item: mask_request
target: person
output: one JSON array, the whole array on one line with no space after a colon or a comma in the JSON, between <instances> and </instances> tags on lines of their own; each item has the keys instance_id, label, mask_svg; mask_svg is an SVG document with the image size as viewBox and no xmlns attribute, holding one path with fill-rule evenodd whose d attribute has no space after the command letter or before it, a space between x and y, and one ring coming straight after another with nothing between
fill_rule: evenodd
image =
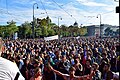
<instances>
[{"instance_id":1,"label":"person","mask_svg":"<svg viewBox=\"0 0 120 80\"><path fill-rule=\"evenodd\" d=\"M87 75L91 73L91 60L89 59L85 61L87 62L86 63L84 67L84 75Z\"/></svg>"},{"instance_id":2,"label":"person","mask_svg":"<svg viewBox=\"0 0 120 80\"><path fill-rule=\"evenodd\" d=\"M16 59L16 63L20 71L23 65L23 63L21 59L20 60L20 56L17 56Z\"/></svg>"},{"instance_id":3,"label":"person","mask_svg":"<svg viewBox=\"0 0 120 80\"><path fill-rule=\"evenodd\" d=\"M101 80L101 72L98 70L99 66L95 61L92 65L92 69L95 73L95 74L92 78L92 80Z\"/></svg>"},{"instance_id":4,"label":"person","mask_svg":"<svg viewBox=\"0 0 120 80\"><path fill-rule=\"evenodd\" d=\"M23 76L21 74L16 64L8 60L1 57L0 58L0 80L25 80ZM1 38L0 39L0 56L1 54L2 50L1 52L3 42Z\"/></svg>"},{"instance_id":5,"label":"person","mask_svg":"<svg viewBox=\"0 0 120 80\"><path fill-rule=\"evenodd\" d=\"M31 78L32 77L34 76L34 72L35 68L40 66L40 64L38 60L36 59L34 59L32 65L30 65L29 73L31 74L29 74Z\"/></svg>"},{"instance_id":6,"label":"person","mask_svg":"<svg viewBox=\"0 0 120 80\"><path fill-rule=\"evenodd\" d=\"M72 66L74 66L76 70L75 73L76 76L82 76L83 74L83 67L80 63L79 58L77 58L77 60L76 58L74 62L76 63Z\"/></svg>"},{"instance_id":7,"label":"person","mask_svg":"<svg viewBox=\"0 0 120 80\"><path fill-rule=\"evenodd\" d=\"M94 74L94 72L90 72L92 73L89 75L79 76L75 76L75 68L74 67L70 67L69 72L69 74L64 74L52 68L53 67L49 65L49 68L55 73L63 77L64 80L91 80L91 79Z\"/></svg>"},{"instance_id":8,"label":"person","mask_svg":"<svg viewBox=\"0 0 120 80\"><path fill-rule=\"evenodd\" d=\"M109 80L113 79L113 73L110 69L111 65L108 63L107 62L104 66L103 70L102 79L105 80Z\"/></svg>"},{"instance_id":9,"label":"person","mask_svg":"<svg viewBox=\"0 0 120 80\"><path fill-rule=\"evenodd\" d=\"M68 70L69 72L69 59L68 61L66 55L62 55L61 58L62 58L58 65L58 69L57 70L65 74L69 74ZM57 75L57 79L59 80L63 80L63 77L59 76L60 75Z\"/></svg>"},{"instance_id":10,"label":"person","mask_svg":"<svg viewBox=\"0 0 120 80\"><path fill-rule=\"evenodd\" d=\"M102 57L101 62L103 61L107 61L105 62L109 63L109 60L107 56L108 56L107 53L102 53Z\"/></svg>"},{"instance_id":11,"label":"person","mask_svg":"<svg viewBox=\"0 0 120 80\"><path fill-rule=\"evenodd\" d=\"M44 68L43 74L44 72L43 77L43 79L46 80L57 80L59 79L55 79L55 76L53 71L51 71L47 63Z\"/></svg>"},{"instance_id":12,"label":"person","mask_svg":"<svg viewBox=\"0 0 120 80\"><path fill-rule=\"evenodd\" d=\"M115 50L111 50L111 57L110 61L111 67L111 71L116 72L117 71L116 66L117 68L117 60Z\"/></svg>"},{"instance_id":13,"label":"person","mask_svg":"<svg viewBox=\"0 0 120 80\"><path fill-rule=\"evenodd\" d=\"M20 71L23 76L25 79L25 80L29 80L30 74L29 76L30 65L29 61L30 62L29 58L26 58L22 61L24 61L24 65L22 67Z\"/></svg>"},{"instance_id":14,"label":"person","mask_svg":"<svg viewBox=\"0 0 120 80\"><path fill-rule=\"evenodd\" d=\"M43 80L42 76L42 72L40 68L38 67L37 66L34 70L34 76L29 79L32 80Z\"/></svg>"}]
</instances>

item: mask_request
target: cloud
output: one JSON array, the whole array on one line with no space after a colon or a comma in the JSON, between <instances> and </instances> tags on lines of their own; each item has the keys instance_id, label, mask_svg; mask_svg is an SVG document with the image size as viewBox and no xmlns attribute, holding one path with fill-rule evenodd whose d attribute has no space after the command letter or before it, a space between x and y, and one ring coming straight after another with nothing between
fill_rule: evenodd
<instances>
[{"instance_id":1,"label":"cloud","mask_svg":"<svg viewBox=\"0 0 120 80\"><path fill-rule=\"evenodd\" d=\"M25 5L26 4L31 4L36 3L37 0L15 0L12 2Z\"/></svg>"},{"instance_id":2,"label":"cloud","mask_svg":"<svg viewBox=\"0 0 120 80\"><path fill-rule=\"evenodd\" d=\"M79 2L87 2L92 0L76 0Z\"/></svg>"},{"instance_id":3,"label":"cloud","mask_svg":"<svg viewBox=\"0 0 120 80\"><path fill-rule=\"evenodd\" d=\"M72 2L66 5L62 6L64 10L65 10L64 12L62 9L59 8L57 5L55 5L55 3L48 1L48 2L43 1L44 4L45 4L46 11L47 10L48 14L52 20L52 22L58 24L58 18L55 18L55 17L61 16L64 19L60 20L60 25L65 24L68 26L74 24L75 20L76 19L77 22L78 22L78 24L80 25L80 24L83 24L83 25L91 25L91 22L93 24L99 25L99 18L98 19L96 17L85 17L85 16L97 16L97 14L99 14L99 13L104 13L109 11L114 10L114 6L112 5L109 8L107 4L104 4L104 3L96 3L96 2L93 2L93 0L77 0L77 1L81 1L80 4L76 2ZM0 24L3 23L7 22L7 21L14 20L17 22L17 24L21 24L24 23L25 21L28 21L31 22L32 21L32 15L33 15L33 12L32 13L33 9L32 9L32 4L33 4L33 2L32 3L29 2L30 0L25 0L23 2L20 2L22 4L22 6L18 6L16 5L15 8L9 8L9 13L11 13L13 15L5 14L5 11L3 10L3 14L1 15L1 13L0 13L0 21L2 22ZM118 15L115 12L110 12L106 14L102 14L102 23L105 23L105 24L111 24L111 25L119 25L119 18L118 18ZM42 7L39 7L39 9L35 9L35 17L37 17L37 18L45 18L47 15L46 14L41 14L41 13L45 13L45 10ZM84 8L85 7L80 5L80 4L82 4L88 7ZM23 4L29 4L29 5L26 5L26 9ZM98 8L98 6L101 7L101 9L97 9ZM67 14L66 12L68 12L70 15ZM57 3L61 5L62 3ZM94 10L93 8L96 8L96 10ZM88 12L92 10L93 12ZM29 2L29 3L26 3L26 2ZM39 5L40 5L40 2L39 2ZM99 10L99 12L96 11ZM87 2L86 4L85 2ZM89 8L89 6L91 7ZM89 8L88 10L87 8ZM72 15L72 17L70 15ZM25 1L27 1L25 2ZM74 4L74 3L76 3ZM0 11L1 12L1 10ZM65 12L65 11L67 11ZM1 17L1 16L3 16ZM76 18L74 19L74 18ZM18 3L19 4L19 3ZM101 6L102 6L102 7Z\"/></svg>"},{"instance_id":4,"label":"cloud","mask_svg":"<svg viewBox=\"0 0 120 80\"><path fill-rule=\"evenodd\" d=\"M106 11L114 11L115 9L115 7L108 7L104 8Z\"/></svg>"},{"instance_id":5,"label":"cloud","mask_svg":"<svg viewBox=\"0 0 120 80\"><path fill-rule=\"evenodd\" d=\"M89 3L82 3L83 5L90 6L102 6L100 7L104 6L108 6L108 5L101 3L91 2L87 2Z\"/></svg>"},{"instance_id":6,"label":"cloud","mask_svg":"<svg viewBox=\"0 0 120 80\"><path fill-rule=\"evenodd\" d=\"M81 4L87 6L93 7L97 6L95 7L99 6L104 7L105 6L109 6L103 3L99 3L88 0L76 0Z\"/></svg>"},{"instance_id":7,"label":"cloud","mask_svg":"<svg viewBox=\"0 0 120 80\"><path fill-rule=\"evenodd\" d=\"M102 17L102 23L106 24L119 25L119 14L118 14L114 12L110 12L112 13L104 14Z\"/></svg>"}]
</instances>

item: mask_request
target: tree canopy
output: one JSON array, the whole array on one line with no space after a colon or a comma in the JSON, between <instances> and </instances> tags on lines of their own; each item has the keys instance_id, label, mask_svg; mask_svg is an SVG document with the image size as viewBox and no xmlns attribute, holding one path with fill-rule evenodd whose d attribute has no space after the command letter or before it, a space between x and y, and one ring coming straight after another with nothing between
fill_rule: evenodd
<instances>
[{"instance_id":1,"label":"tree canopy","mask_svg":"<svg viewBox=\"0 0 120 80\"><path fill-rule=\"evenodd\" d=\"M64 25L59 26L54 23L52 23L52 21L49 17L48 15L46 18L41 19L39 18L33 20L35 20L34 25L35 38L38 38L47 36L51 36L59 34L60 35L64 37L71 36L81 36L79 35L83 36L87 34L87 28L85 27L79 27L77 22L76 22L72 25L68 26ZM11 38L15 35L16 31L18 33L18 37L21 38L31 38L32 34L32 23L34 22L29 22L27 21L23 23L19 26L16 26L16 22L12 20L12 21L7 22L7 25L1 25L0 28L0 36L4 37L5 38Z\"/></svg>"}]
</instances>

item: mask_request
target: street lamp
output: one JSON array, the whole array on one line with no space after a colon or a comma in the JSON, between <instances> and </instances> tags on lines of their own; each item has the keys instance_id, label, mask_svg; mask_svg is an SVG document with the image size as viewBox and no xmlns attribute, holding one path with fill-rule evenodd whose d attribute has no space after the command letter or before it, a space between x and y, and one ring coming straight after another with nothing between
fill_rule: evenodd
<instances>
[{"instance_id":1,"label":"street lamp","mask_svg":"<svg viewBox=\"0 0 120 80\"><path fill-rule=\"evenodd\" d=\"M61 16L56 17L54 18L58 18L58 42L60 39L60 32L59 25L59 21L62 20Z\"/></svg>"},{"instance_id":2,"label":"street lamp","mask_svg":"<svg viewBox=\"0 0 120 80\"><path fill-rule=\"evenodd\" d=\"M102 34L101 23L101 14L98 14L97 17L98 19L100 16L100 26L99 24L100 28L100 39L102 37L101 32ZM98 16L99 16L99 17L98 18Z\"/></svg>"},{"instance_id":3,"label":"street lamp","mask_svg":"<svg viewBox=\"0 0 120 80\"><path fill-rule=\"evenodd\" d=\"M33 5L33 19L32 30L32 36L34 40L34 6L37 5L37 9L38 9L38 5L39 4L35 3Z\"/></svg>"},{"instance_id":4,"label":"street lamp","mask_svg":"<svg viewBox=\"0 0 120 80\"><path fill-rule=\"evenodd\" d=\"M58 28L59 26L59 21L63 19L59 16L58 19Z\"/></svg>"}]
</instances>

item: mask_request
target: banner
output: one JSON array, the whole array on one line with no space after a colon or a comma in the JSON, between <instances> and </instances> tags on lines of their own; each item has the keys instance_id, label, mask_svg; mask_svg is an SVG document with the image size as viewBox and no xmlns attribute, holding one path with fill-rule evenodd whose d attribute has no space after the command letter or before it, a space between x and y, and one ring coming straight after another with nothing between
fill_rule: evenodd
<instances>
[{"instance_id":1,"label":"banner","mask_svg":"<svg viewBox=\"0 0 120 80\"><path fill-rule=\"evenodd\" d=\"M58 39L58 35L54 35L56 36L44 37L45 42L46 41Z\"/></svg>"}]
</instances>

